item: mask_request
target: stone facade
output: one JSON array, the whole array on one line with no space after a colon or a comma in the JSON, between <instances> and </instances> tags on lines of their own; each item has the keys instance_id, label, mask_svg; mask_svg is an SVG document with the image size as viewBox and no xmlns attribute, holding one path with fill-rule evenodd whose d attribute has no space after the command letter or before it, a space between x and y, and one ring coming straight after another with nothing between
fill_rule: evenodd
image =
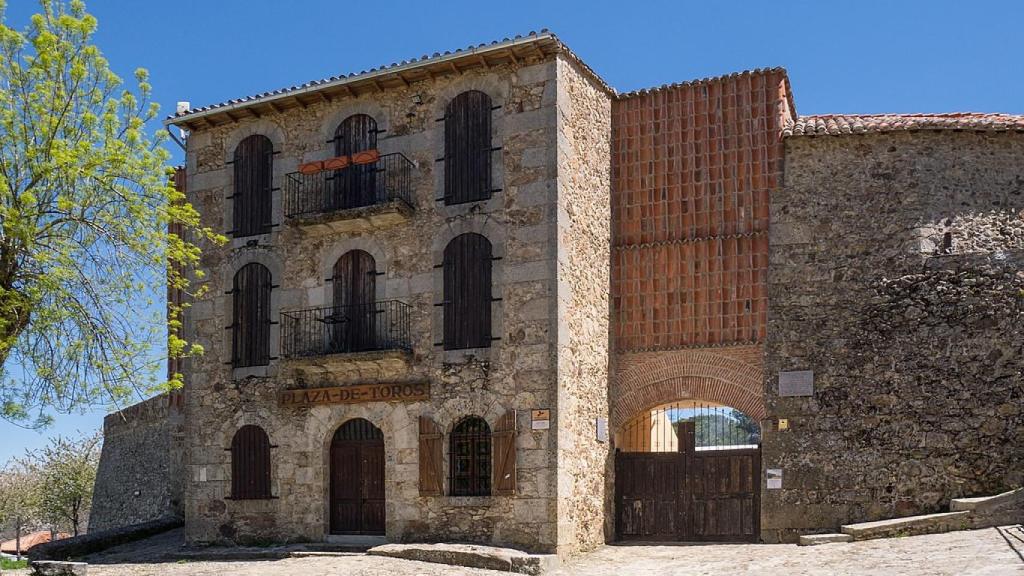
<instances>
[{"instance_id":1,"label":"stone facade","mask_svg":"<svg viewBox=\"0 0 1024 576\"><path fill-rule=\"evenodd\" d=\"M596 420L608 418L608 408L610 240L610 163L611 101L606 92L572 60L560 58L558 62L558 144L557 267L558 473L558 527L560 543L571 554L592 549L605 542L606 518L610 517L611 500L604 488L612 464L609 444L596 438Z\"/></svg>"},{"instance_id":2,"label":"stone facade","mask_svg":"<svg viewBox=\"0 0 1024 576\"><path fill-rule=\"evenodd\" d=\"M329 457L332 434L347 420L363 417L384 432L386 537L393 541L471 541L572 556L615 538L615 431L658 406L699 401L736 408L762 423L760 540L793 541L799 533L834 531L841 523L940 510L951 497L992 493L1024 482L1024 416L1021 412L1024 147L1018 116L984 120L1004 132L953 131L964 116L798 117L784 69L759 70L618 95L552 35L544 33L207 108L168 120L189 129L185 187L207 226L226 232L232 226L233 150L247 135L262 134L273 142L273 228L269 233L204 248L202 266L210 291L186 310L185 334L207 353L180 366L186 380L183 436L185 532L190 543L322 540L329 531ZM405 301L411 311L411 350L294 358L282 354L281 323L271 325L269 366L231 368L232 275L244 265L258 261L272 274L271 315L332 304L331 268L341 255L357 248L376 260L376 299ZM335 127L352 114L368 114L378 122L380 153L402 153L412 161L412 207L381 215L366 209L345 223L285 219L282 202L284 178L302 163L329 158ZM452 238L468 231L486 236L493 248L492 346L460 351L443 350L443 249ZM467 89L485 92L493 105L492 199L450 206L438 200L444 187L444 114L446 103ZM494 428L510 410L516 411L516 493L478 497L450 497L448 438L461 417L480 416ZM271 499L232 500L230 448L234 432L251 423L268 432L271 448ZM416 401L281 407L280 391L377 383L426 383L431 396ZM432 419L442 431L442 496L421 494L422 416ZM815 389L810 397L779 396L777 373L813 369ZM114 430L104 453L105 471L147 443ZM782 489L765 489L765 468L783 469ZM533 426L532 410L548 410L547 426ZM103 483L122 484L126 474L103 473Z\"/></svg>"},{"instance_id":3,"label":"stone facade","mask_svg":"<svg viewBox=\"0 0 1024 576\"><path fill-rule=\"evenodd\" d=\"M90 532L122 527L170 516L182 517L184 505L184 430L183 397L181 393L175 392L157 396L107 416L104 420L104 438L88 525Z\"/></svg>"},{"instance_id":4,"label":"stone facade","mask_svg":"<svg viewBox=\"0 0 1024 576\"><path fill-rule=\"evenodd\" d=\"M789 430L767 429L762 453L766 467L783 469L783 489L763 492L763 534L765 541L792 540L796 533L834 529L844 523L940 511L955 497L993 494L1024 483L1024 347L1024 136L1018 133L927 131L787 138L785 185L772 196L769 336L766 347L766 395L769 421L787 417ZM788 370L814 370L814 394L810 397L779 397L776 374Z\"/></svg>"},{"instance_id":5,"label":"stone facade","mask_svg":"<svg viewBox=\"0 0 1024 576\"><path fill-rule=\"evenodd\" d=\"M190 541L321 540L327 531L327 451L334 430L351 418L365 418L384 431L386 454L386 534L392 540L463 540L515 546L537 551L570 553L602 543L603 499L584 492L603 483L608 446L595 443L592 420L606 413L607 258L608 218L608 130L610 98L571 62L559 57L538 61L451 76L367 96L317 104L277 115L191 132L187 157L189 197L202 213L204 224L223 231L230 227L231 171L226 163L239 140L251 134L265 134L274 142L274 186L301 163L332 156L326 142L342 119L359 112L373 116L384 131L377 144L382 153L401 152L414 162L414 210L406 223L362 232L328 234L283 222L280 204L275 195L274 221L283 223L264 237L231 240L225 247L205 246L203 265L212 286L208 296L187 311L186 330L207 352L185 368L188 417L187 537ZM268 367L233 369L224 364L229 354L230 295L225 294L235 271L248 262L263 262L275 278L271 309L277 312L330 304L330 287L323 282L336 258L351 249L367 250L376 259L378 299L398 299L412 305L412 354L329 360L272 360ZM510 409L519 410L516 497L419 496L417 418L431 416L447 434L462 416L482 415L492 425ZM447 241L466 231L487 236L494 248L493 292L494 344L489 348L445 352L438 345L442 324L442 272L437 268ZM449 99L467 89L487 92L495 106L493 144L501 147L492 175L498 193L487 202L449 206L437 201L442 186L443 124L436 121ZM280 390L376 382L397 383L430 381L430 401L281 409L275 399ZM234 431L247 423L261 426L273 444L272 500L230 500L229 448ZM596 520L597 528L578 534L556 520L560 510ZM549 409L553 415L551 429L531 431L530 409ZM589 442L596 456L584 458L578 447ZM279 335L275 326L270 347L277 355ZM579 430L566 416L587 421Z\"/></svg>"}]
</instances>

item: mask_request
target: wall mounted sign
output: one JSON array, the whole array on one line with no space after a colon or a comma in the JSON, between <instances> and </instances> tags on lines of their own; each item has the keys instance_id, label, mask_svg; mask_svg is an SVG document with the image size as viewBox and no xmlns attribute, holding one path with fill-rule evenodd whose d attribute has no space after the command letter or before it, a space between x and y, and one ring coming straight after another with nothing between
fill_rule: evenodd
<instances>
[{"instance_id":1,"label":"wall mounted sign","mask_svg":"<svg viewBox=\"0 0 1024 576\"><path fill-rule=\"evenodd\" d=\"M310 405L337 404L348 404L372 402L412 401L430 399L430 384L426 382L415 383L391 384L384 383L322 388L284 390L279 395L279 404L284 407Z\"/></svg>"},{"instance_id":2,"label":"wall mounted sign","mask_svg":"<svg viewBox=\"0 0 1024 576\"><path fill-rule=\"evenodd\" d=\"M550 428L550 409L535 409L531 411L531 421L532 423L531 428L534 430L545 430Z\"/></svg>"},{"instance_id":3,"label":"wall mounted sign","mask_svg":"<svg viewBox=\"0 0 1024 576\"><path fill-rule=\"evenodd\" d=\"M813 391L814 375L813 371L808 370L806 371L797 371L779 372L778 379L780 396L813 396Z\"/></svg>"},{"instance_id":4,"label":"wall mounted sign","mask_svg":"<svg viewBox=\"0 0 1024 576\"><path fill-rule=\"evenodd\" d=\"M603 443L608 442L609 438L608 425L608 419L606 418L600 417L596 419L596 438L598 441Z\"/></svg>"},{"instance_id":5,"label":"wall mounted sign","mask_svg":"<svg viewBox=\"0 0 1024 576\"><path fill-rule=\"evenodd\" d=\"M766 489L782 489L782 469L766 469L767 477Z\"/></svg>"}]
</instances>

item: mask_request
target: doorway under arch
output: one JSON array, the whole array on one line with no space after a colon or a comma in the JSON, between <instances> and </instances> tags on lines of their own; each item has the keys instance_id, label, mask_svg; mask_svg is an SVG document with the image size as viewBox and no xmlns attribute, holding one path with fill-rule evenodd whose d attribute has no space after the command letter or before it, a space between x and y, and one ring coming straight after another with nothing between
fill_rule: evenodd
<instances>
[{"instance_id":1,"label":"doorway under arch","mask_svg":"<svg viewBox=\"0 0 1024 576\"><path fill-rule=\"evenodd\" d=\"M385 478L384 437L380 429L366 419L356 418L347 421L335 431L330 448L330 483L329 494L330 534L340 534L384 535L385 531Z\"/></svg>"},{"instance_id":2,"label":"doorway under arch","mask_svg":"<svg viewBox=\"0 0 1024 576\"><path fill-rule=\"evenodd\" d=\"M759 536L760 496L760 423L745 412L720 403L686 399L639 410L615 430L615 522L617 539L639 541L757 541Z\"/></svg>"}]
</instances>

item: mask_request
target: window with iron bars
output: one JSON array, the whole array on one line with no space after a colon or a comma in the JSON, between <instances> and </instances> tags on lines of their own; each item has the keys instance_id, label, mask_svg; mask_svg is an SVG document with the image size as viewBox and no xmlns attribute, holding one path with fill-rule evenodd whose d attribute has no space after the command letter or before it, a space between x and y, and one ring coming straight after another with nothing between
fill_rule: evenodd
<instances>
[{"instance_id":1,"label":"window with iron bars","mask_svg":"<svg viewBox=\"0 0 1024 576\"><path fill-rule=\"evenodd\" d=\"M491 492L491 431L485 420L471 416L463 419L455 426L450 437L450 495L455 496L489 496Z\"/></svg>"}]
</instances>

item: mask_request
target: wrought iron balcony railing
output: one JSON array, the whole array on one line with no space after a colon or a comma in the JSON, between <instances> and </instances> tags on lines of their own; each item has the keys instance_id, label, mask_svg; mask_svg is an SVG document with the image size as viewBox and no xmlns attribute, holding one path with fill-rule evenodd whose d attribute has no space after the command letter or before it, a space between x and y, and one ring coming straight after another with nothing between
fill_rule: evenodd
<instances>
[{"instance_id":1,"label":"wrought iron balcony railing","mask_svg":"<svg viewBox=\"0 0 1024 576\"><path fill-rule=\"evenodd\" d=\"M338 170L324 170L310 174L295 172L286 175L284 186L284 211L286 218L304 217L402 200L412 207L412 181L413 163L400 152L380 156L374 163L354 164Z\"/></svg>"},{"instance_id":2,"label":"wrought iron balcony railing","mask_svg":"<svg viewBox=\"0 0 1024 576\"><path fill-rule=\"evenodd\" d=\"M411 350L410 326L411 306L401 301L389 300L366 304L315 308L281 313L282 345L282 354L287 357L306 357L345 353L391 350Z\"/></svg>"}]
</instances>

